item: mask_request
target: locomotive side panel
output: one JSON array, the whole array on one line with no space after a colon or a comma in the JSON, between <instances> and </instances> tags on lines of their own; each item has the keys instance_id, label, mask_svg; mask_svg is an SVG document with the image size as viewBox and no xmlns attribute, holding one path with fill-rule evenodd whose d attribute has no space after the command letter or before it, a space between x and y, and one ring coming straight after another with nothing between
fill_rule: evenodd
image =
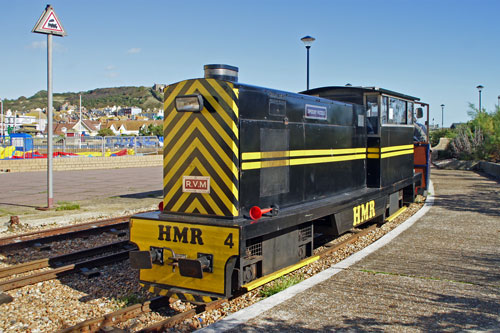
<instances>
[{"instance_id":1,"label":"locomotive side panel","mask_svg":"<svg viewBox=\"0 0 500 333\"><path fill-rule=\"evenodd\" d=\"M336 194L346 190L357 189L365 186L365 164L366 152L364 134L364 123L361 124L361 134L357 126L357 116L352 105L316 98L252 87L239 86L240 131L240 146L242 157L240 187L242 212L246 212L254 205L265 207L272 206L287 207Z\"/></svg>"},{"instance_id":2,"label":"locomotive side panel","mask_svg":"<svg viewBox=\"0 0 500 333\"><path fill-rule=\"evenodd\" d=\"M382 126L380 140L380 153L381 183L382 187L388 186L396 182L413 176L414 155L413 134L413 126L406 126Z\"/></svg>"}]
</instances>

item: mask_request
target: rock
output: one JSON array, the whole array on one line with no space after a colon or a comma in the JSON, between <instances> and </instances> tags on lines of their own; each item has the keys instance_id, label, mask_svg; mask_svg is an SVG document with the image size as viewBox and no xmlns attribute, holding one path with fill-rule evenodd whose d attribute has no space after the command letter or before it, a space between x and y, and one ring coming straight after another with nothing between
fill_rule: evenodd
<instances>
[{"instance_id":1,"label":"rock","mask_svg":"<svg viewBox=\"0 0 500 333\"><path fill-rule=\"evenodd\" d=\"M1 292L0 293L0 304L2 304L9 303L13 301L13 298L9 295L5 293Z\"/></svg>"}]
</instances>

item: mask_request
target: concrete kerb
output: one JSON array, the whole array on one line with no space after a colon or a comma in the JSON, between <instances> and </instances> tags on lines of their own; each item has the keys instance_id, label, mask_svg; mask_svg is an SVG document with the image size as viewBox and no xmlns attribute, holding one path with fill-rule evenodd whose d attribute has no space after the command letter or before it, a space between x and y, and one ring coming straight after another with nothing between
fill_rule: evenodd
<instances>
[{"instance_id":1,"label":"concrete kerb","mask_svg":"<svg viewBox=\"0 0 500 333\"><path fill-rule=\"evenodd\" d=\"M279 293L274 295L235 313L225 318L220 321L199 330L196 332L212 333L230 330L258 316L268 310L280 304L298 294L330 278L340 272L346 269L387 244L403 232L409 228L417 221L427 213L434 203L434 190L432 182L429 183L429 194L423 207L417 213L394 229L367 247L329 268Z\"/></svg>"},{"instance_id":2,"label":"concrete kerb","mask_svg":"<svg viewBox=\"0 0 500 333\"><path fill-rule=\"evenodd\" d=\"M98 220L124 216L125 215L132 215L144 211L157 209L157 204L152 205L134 209L123 208L123 210L117 210L113 212L106 212L102 210L98 210L91 212L70 213L60 216L53 216L42 218L35 217L29 218L23 217L23 223L27 224L31 227L48 226L52 226L57 227L77 223L83 223ZM9 222L6 217L5 221L0 220L0 233L7 231Z\"/></svg>"}]
</instances>

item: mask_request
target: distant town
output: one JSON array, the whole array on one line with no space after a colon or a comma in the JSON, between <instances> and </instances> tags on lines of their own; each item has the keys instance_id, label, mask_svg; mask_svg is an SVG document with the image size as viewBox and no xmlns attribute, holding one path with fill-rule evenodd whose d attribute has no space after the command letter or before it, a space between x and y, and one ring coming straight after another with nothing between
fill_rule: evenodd
<instances>
[{"instance_id":1,"label":"distant town","mask_svg":"<svg viewBox=\"0 0 500 333\"><path fill-rule=\"evenodd\" d=\"M54 103L53 115L53 134L67 137L82 136L128 136L151 135L161 135L162 121L164 117L161 99L163 99L162 91L165 85L155 84L150 90L154 93L155 103L147 103L147 108L142 108L140 100L144 100L144 96L136 97L137 103L132 98L130 104L136 105L108 105L104 107L94 107L90 108L85 105L86 99L93 102L88 104L103 104L97 102L92 97L82 98L81 110L79 103L74 101L78 94L72 93L71 101L64 101L58 104ZM11 133L26 133L36 137L42 137L47 135L47 115L46 108L36 107L20 110L18 103L15 108L5 108L9 104L4 100L4 108L0 118L0 135L7 135ZM91 91L86 93L91 97ZM108 96L108 100L114 100ZM104 88L109 90L115 88Z\"/></svg>"}]
</instances>

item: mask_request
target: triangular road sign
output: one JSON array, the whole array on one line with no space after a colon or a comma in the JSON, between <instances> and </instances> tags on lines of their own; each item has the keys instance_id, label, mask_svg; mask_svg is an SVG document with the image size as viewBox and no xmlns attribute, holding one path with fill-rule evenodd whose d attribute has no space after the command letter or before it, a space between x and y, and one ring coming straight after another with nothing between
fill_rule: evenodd
<instances>
[{"instance_id":1,"label":"triangular road sign","mask_svg":"<svg viewBox=\"0 0 500 333\"><path fill-rule=\"evenodd\" d=\"M66 33L51 5L47 5L45 10L40 17L32 31L32 32L46 34L51 34L59 36L65 36Z\"/></svg>"}]
</instances>

